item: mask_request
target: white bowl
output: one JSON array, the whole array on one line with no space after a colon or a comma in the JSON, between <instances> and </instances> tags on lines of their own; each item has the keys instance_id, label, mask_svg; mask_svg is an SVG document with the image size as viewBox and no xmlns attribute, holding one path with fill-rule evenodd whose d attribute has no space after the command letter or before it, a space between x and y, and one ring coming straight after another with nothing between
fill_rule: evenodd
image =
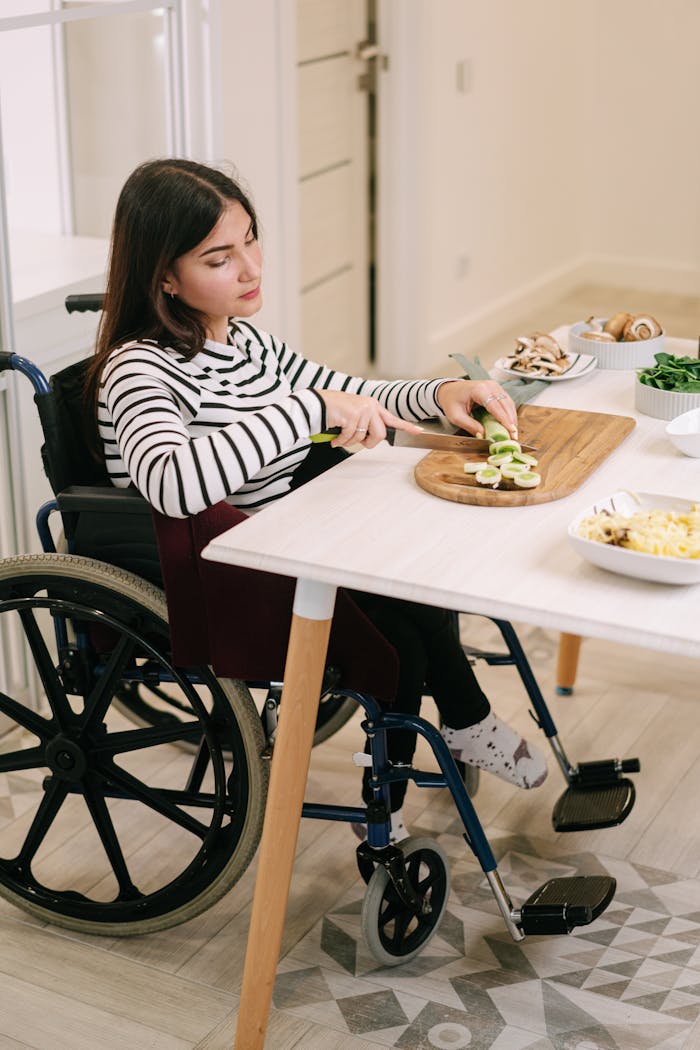
<instances>
[{"instance_id":1,"label":"white bowl","mask_svg":"<svg viewBox=\"0 0 700 1050\"><path fill-rule=\"evenodd\" d=\"M671 584L700 584L700 559L689 559L638 552L588 539L578 535L578 529L583 519L605 510L629 516L639 511L658 509L683 513L689 511L695 502L700 502L700 495L697 501L657 494L618 491L611 496L596 503L580 513L569 525L568 538L575 550L586 560L599 567L612 572L648 581Z\"/></svg>"},{"instance_id":2,"label":"white bowl","mask_svg":"<svg viewBox=\"0 0 700 1050\"><path fill-rule=\"evenodd\" d=\"M674 418L666 427L666 432L673 444L682 452L691 457L700 458L700 406L684 413Z\"/></svg>"},{"instance_id":3,"label":"white bowl","mask_svg":"<svg viewBox=\"0 0 700 1050\"><path fill-rule=\"evenodd\" d=\"M595 356L601 369L629 370L639 368L649 367L655 364L655 354L664 351L665 333L651 339L628 342L611 342L582 338L581 333L593 330L589 322L577 322L569 329L569 350ZM607 318L596 318L603 326L606 322Z\"/></svg>"},{"instance_id":4,"label":"white bowl","mask_svg":"<svg viewBox=\"0 0 700 1050\"><path fill-rule=\"evenodd\" d=\"M680 416L700 407L700 393L692 393L659 389L643 383L637 378L635 382L635 408L642 413L663 420L673 420Z\"/></svg>"}]
</instances>

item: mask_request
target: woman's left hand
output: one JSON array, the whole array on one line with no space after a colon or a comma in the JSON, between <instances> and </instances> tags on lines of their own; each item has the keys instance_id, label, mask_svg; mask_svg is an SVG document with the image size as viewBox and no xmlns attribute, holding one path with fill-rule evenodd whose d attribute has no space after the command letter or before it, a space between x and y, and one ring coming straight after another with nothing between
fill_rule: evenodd
<instances>
[{"instance_id":1,"label":"woman's left hand","mask_svg":"<svg viewBox=\"0 0 700 1050\"><path fill-rule=\"evenodd\" d=\"M443 383L438 389L436 396L443 412L452 424L475 436L483 436L483 426L470 414L475 405L481 405L496 419L504 425L513 438L517 438L517 419L516 406L505 390L495 380L456 380Z\"/></svg>"}]
</instances>

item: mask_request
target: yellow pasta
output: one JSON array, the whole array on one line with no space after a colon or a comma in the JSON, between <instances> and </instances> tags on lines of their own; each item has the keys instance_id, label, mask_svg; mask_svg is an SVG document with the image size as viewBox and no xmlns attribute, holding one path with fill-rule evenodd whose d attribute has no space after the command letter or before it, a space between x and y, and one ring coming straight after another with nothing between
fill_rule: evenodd
<instances>
[{"instance_id":1,"label":"yellow pasta","mask_svg":"<svg viewBox=\"0 0 700 1050\"><path fill-rule=\"evenodd\" d=\"M640 511L628 516L604 510L583 520L579 525L578 534L587 539L648 554L691 559L700 558L700 504L694 504L689 511L682 513L658 510Z\"/></svg>"}]
</instances>

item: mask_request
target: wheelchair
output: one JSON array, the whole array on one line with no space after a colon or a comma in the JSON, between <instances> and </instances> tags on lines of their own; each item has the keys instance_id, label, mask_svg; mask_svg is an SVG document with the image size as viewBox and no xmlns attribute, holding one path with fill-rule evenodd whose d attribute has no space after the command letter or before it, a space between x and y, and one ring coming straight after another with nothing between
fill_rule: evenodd
<instances>
[{"instance_id":1,"label":"wheelchair","mask_svg":"<svg viewBox=\"0 0 700 1050\"><path fill-rule=\"evenodd\" d=\"M230 525L233 508L222 504L186 521L160 520L136 491L111 487L103 466L87 454L82 419L75 400L84 364L72 366L48 380L30 361L10 352L0 352L0 371L18 371L31 382L44 436L43 465L56 497L38 511L37 525L44 552L0 560L0 618L4 636L26 644L47 702L37 711L20 691L0 692L0 713L14 725L2 741L0 776L14 807L13 819L0 826L0 895L41 920L84 933L123 936L166 929L202 913L233 887L254 858L261 831L281 687L279 664L270 656L271 675L259 675L257 663L229 655L230 630L217 649L211 639L222 617L207 605L229 568L202 562L198 555L208 538ZM390 844L389 783L401 780L450 792L464 826L464 840L480 865L511 937L567 933L596 919L614 898L615 879L597 875L550 879L519 906L511 901L473 803L476 784L468 770L458 768L438 730L429 721L382 708L371 693L330 666L324 686L316 742L328 738L360 705L371 754L354 756L357 765L370 765L373 800L367 807L304 803L303 817L367 824L367 837L356 849L358 869L367 886L361 924L369 949L384 966L404 963L420 953L439 927L450 890L448 858L438 842L425 836ZM555 831L587 830L622 823L634 806L635 786L625 774L640 770L636 759L571 763L512 625L494 619L505 644L505 652L466 651L469 659L516 667L531 705L531 715L548 739L567 786L552 813ZM391 765L387 758L386 733L408 727L425 738L440 772ZM68 553L57 553L48 520L54 512L60 517ZM186 531L189 545L179 558L171 559L172 530ZM100 296L72 296L67 309L100 309ZM266 690L261 714L250 690Z\"/></svg>"}]
</instances>

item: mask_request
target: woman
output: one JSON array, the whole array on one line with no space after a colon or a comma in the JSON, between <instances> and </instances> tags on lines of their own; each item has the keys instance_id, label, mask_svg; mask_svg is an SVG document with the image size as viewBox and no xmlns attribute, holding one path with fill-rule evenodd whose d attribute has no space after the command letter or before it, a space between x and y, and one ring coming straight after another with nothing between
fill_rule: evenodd
<instances>
[{"instance_id":1,"label":"woman","mask_svg":"<svg viewBox=\"0 0 700 1050\"><path fill-rule=\"evenodd\" d=\"M341 451L350 445L372 448L386 436L386 426L416 432L416 422L440 414L470 433L482 432L469 410L483 404L516 436L516 413L511 398L492 380L379 381L350 377L307 360L249 322L262 305L262 257L254 208L241 187L220 171L186 160L165 159L144 163L127 179L116 208L104 310L88 381L107 467L115 486L134 484L155 508L167 516L185 517L225 499L249 513L282 496L312 475L310 436L333 426L342 428L331 446ZM397 709L417 714L425 686L432 692L444 722L443 733L455 757L488 770L521 787L537 787L547 775L543 755L493 714L461 649L451 613L372 595L352 594L355 601L399 653ZM394 762L411 763L416 735L403 731L389 734L389 754ZM395 841L407 834L400 814L406 784L391 787L392 828ZM365 801L372 797L365 780Z\"/></svg>"}]
</instances>

